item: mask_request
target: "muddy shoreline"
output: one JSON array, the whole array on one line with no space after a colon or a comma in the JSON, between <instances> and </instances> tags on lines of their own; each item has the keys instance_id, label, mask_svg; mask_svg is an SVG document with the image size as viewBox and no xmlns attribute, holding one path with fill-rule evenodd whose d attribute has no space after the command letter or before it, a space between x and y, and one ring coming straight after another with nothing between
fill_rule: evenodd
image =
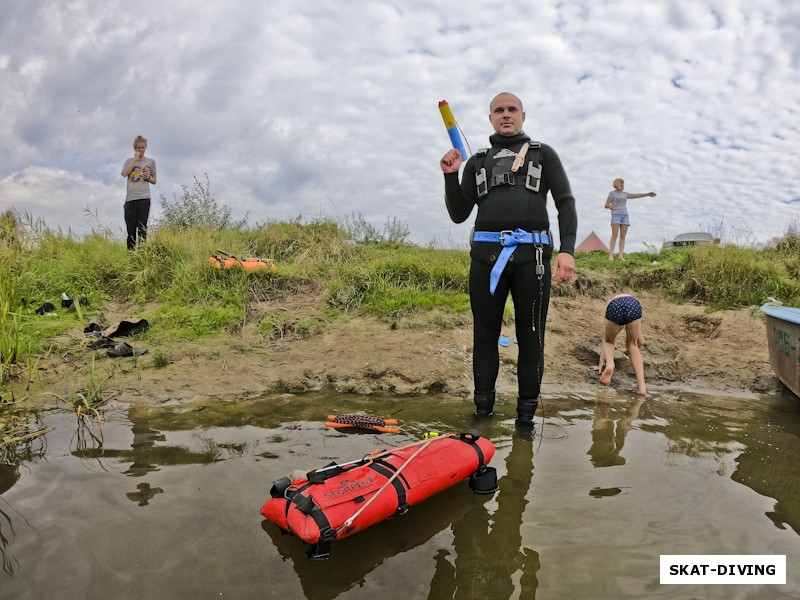
<instances>
[{"instance_id":1,"label":"muddy shoreline","mask_svg":"<svg viewBox=\"0 0 800 600\"><path fill-rule=\"evenodd\" d=\"M26 393L32 399L45 397L48 393L67 394L86 385L87 378L103 379L107 396L122 401L188 401L207 398L244 398L276 393L300 393L327 389L341 393L411 395L438 393L462 397L471 397L471 317L467 315L459 321L441 327L411 319L391 324L372 319L358 318L332 325L327 331L308 337L287 337L266 341L250 326L236 333L197 343L181 342L163 346L145 337L129 339L132 345L148 347L149 353L137 358L111 359L97 353L92 373L91 352L85 349L79 335L73 336L71 349L41 359L38 372ZM757 307L708 313L701 305L672 303L653 293L643 293L645 347L643 351L649 393L671 390L742 396L778 393L785 390L772 371L769 362L764 321ZM546 364L543 385L543 394L579 393L598 389L596 371L604 299L580 296L552 298L546 340ZM516 345L500 348L501 368L497 388L500 396L516 396ZM617 368L611 389L633 393L635 381L631 366L623 351L624 335L617 342ZM507 323L502 332L514 339L514 323ZM166 366L156 366L153 356L167 357Z\"/></svg>"}]
</instances>

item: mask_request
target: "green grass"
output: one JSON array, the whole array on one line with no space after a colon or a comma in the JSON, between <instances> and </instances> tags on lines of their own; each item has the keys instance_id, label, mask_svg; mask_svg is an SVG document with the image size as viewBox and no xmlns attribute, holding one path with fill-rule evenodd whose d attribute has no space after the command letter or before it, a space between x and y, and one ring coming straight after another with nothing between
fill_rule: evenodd
<instances>
[{"instance_id":1,"label":"green grass","mask_svg":"<svg viewBox=\"0 0 800 600\"><path fill-rule=\"evenodd\" d=\"M404 317L435 320L438 325L464 322L470 311L468 292L469 252L426 248L400 242L352 243L346 230L329 220L309 223L270 223L252 228L219 229L203 226L188 228L153 227L147 243L135 252L127 252L123 242L100 230L79 239L68 233L50 230L40 223L24 225L0 240L0 386L7 382L12 364L32 364L67 334L76 337L91 320L100 319L109 301L125 303L134 315L148 319L153 326L144 339L162 345L174 340L195 340L235 332L252 321L265 340L316 335L337 321L354 316L374 316L395 325ZM577 255L577 281L553 292L602 296L621 289L657 291L677 301L699 301L714 309L761 305L769 295L791 305L800 306L800 227L792 222L784 235L762 249L707 246L652 253L630 253L626 262L609 262L604 251ZM279 269L250 272L238 269L216 269L207 259L218 249L240 256L260 256L276 260ZM88 297L89 304L74 312L59 307L62 292L73 298ZM34 310L46 300L58 307L52 316L38 316ZM297 306L296 298L310 298L314 305ZM163 354L154 366L165 367L169 359Z\"/></svg>"},{"instance_id":2,"label":"green grass","mask_svg":"<svg viewBox=\"0 0 800 600\"><path fill-rule=\"evenodd\" d=\"M468 286L469 258L467 252L426 249L408 245L365 245L360 250L360 260L340 264L330 270L327 288L327 301L330 306L345 311L392 319L405 314L437 308L459 314L469 309Z\"/></svg>"}]
</instances>

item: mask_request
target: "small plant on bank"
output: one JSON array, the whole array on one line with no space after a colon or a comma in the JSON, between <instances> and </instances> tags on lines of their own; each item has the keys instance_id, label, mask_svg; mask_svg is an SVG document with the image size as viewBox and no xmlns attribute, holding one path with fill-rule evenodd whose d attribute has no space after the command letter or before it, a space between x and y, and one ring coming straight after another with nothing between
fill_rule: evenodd
<instances>
[{"instance_id":1,"label":"small plant on bank","mask_svg":"<svg viewBox=\"0 0 800 600\"><path fill-rule=\"evenodd\" d=\"M30 390L30 386L32 382L38 371L39 361L40 363L40 358L29 354L25 358L25 362L27 374L27 380L25 390L28 391Z\"/></svg>"},{"instance_id":2,"label":"small plant on bank","mask_svg":"<svg viewBox=\"0 0 800 600\"><path fill-rule=\"evenodd\" d=\"M154 351L152 359L153 367L159 369L163 368L169 365L171 361L169 357L165 352L161 351Z\"/></svg>"},{"instance_id":3,"label":"small plant on bank","mask_svg":"<svg viewBox=\"0 0 800 600\"><path fill-rule=\"evenodd\" d=\"M69 405L74 409L79 422L82 425L86 424L86 418L92 416L96 419L102 438L102 419L99 410L107 400L105 396L105 385L111 375L107 375L101 379L97 378L95 370L95 360L93 356L90 371L85 390L72 392L69 396L65 397L51 392L49 394Z\"/></svg>"},{"instance_id":4,"label":"small plant on bank","mask_svg":"<svg viewBox=\"0 0 800 600\"><path fill-rule=\"evenodd\" d=\"M311 336L322 331L331 322L323 314L317 313L310 315L297 314L291 311L282 310L264 316L258 323L257 327L260 334L269 341L288 339L298 339Z\"/></svg>"}]
</instances>

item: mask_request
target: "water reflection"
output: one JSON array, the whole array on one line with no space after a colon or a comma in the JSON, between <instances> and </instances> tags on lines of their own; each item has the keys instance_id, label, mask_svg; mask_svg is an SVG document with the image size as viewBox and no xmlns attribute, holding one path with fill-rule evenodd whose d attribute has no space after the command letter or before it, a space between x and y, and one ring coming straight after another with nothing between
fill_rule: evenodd
<instances>
[{"instance_id":1,"label":"water reflection","mask_svg":"<svg viewBox=\"0 0 800 600\"><path fill-rule=\"evenodd\" d=\"M87 448L75 449L75 414L57 410L42 417L55 430L0 461L0 584L5 598L46 597L55 588L65 597L159 597L198 597L204 593L252 599L270 594L321 600L370 597L487 598L588 597L640 598L655 590L664 598L681 595L658 587L656 565L660 553L800 554L800 403L768 398L749 401L682 394L646 397L609 393L567 396L548 403L544 435L532 440L514 429L512 417L500 413L482 429L498 449L491 464L498 469L500 491L486 497L473 494L464 482L413 507L408 514L384 522L335 544L329 561L310 561L304 543L257 516L272 480L295 469L359 456L376 448L407 442L430 430L461 432L474 426L461 405L448 398L364 398L321 395L168 406L126 406L104 415L102 445L85 438ZM323 428L324 415L357 411L401 418L402 436L347 435ZM708 598L747 598L741 590L713 590ZM104 559L101 569L74 549L87 548ZM800 588L800 575L789 573L794 589ZM120 546L119 539L144 540Z\"/></svg>"},{"instance_id":2,"label":"water reflection","mask_svg":"<svg viewBox=\"0 0 800 600\"><path fill-rule=\"evenodd\" d=\"M42 459L47 453L47 439L46 434L51 430L45 426L39 411L31 411L26 413L9 409L0 411L2 419L2 428L0 428L0 495L11 489L20 478L19 466L27 462L34 463Z\"/></svg>"},{"instance_id":3,"label":"water reflection","mask_svg":"<svg viewBox=\"0 0 800 600\"><path fill-rule=\"evenodd\" d=\"M220 459L221 451L218 445L213 440L195 435L195 448L190 448L184 443L169 443L165 433L155 426L163 423L167 428L171 427L175 430L193 429L197 425L175 427L174 408L159 411L133 406L128 410L127 417L130 422L130 431L132 435L130 449L114 448L110 439L104 443L99 440L91 446L85 444L73 453L83 459L98 459L102 458L130 464L123 474L134 478L142 477L158 472L165 466L200 464L207 464Z\"/></svg>"},{"instance_id":4,"label":"water reflection","mask_svg":"<svg viewBox=\"0 0 800 600\"><path fill-rule=\"evenodd\" d=\"M592 443L588 452L592 464L596 467L604 467L624 465L626 460L621 454L625 441L626 436L633 427L633 423L639 416L639 412L645 397L637 394L636 398L631 401L613 405L606 400L599 397L595 405L592 432Z\"/></svg>"},{"instance_id":5,"label":"water reflection","mask_svg":"<svg viewBox=\"0 0 800 600\"><path fill-rule=\"evenodd\" d=\"M21 477L20 466L27 464L32 465L44 458L47 452L47 447L45 434L51 430L44 427L41 416L37 410L26 414L8 410L1 413L4 427L0 432L0 492L0 561L4 574L11 576L15 575L19 568L19 562L13 553L11 547L17 536L15 517L18 524L25 524L25 520L1 497L11 490Z\"/></svg>"},{"instance_id":6,"label":"water reflection","mask_svg":"<svg viewBox=\"0 0 800 600\"><path fill-rule=\"evenodd\" d=\"M157 442L166 442L166 436L161 432L151 428L141 419L136 419L135 411L131 410L128 415L131 420L131 431L133 435L131 457L133 462L124 474L134 477L140 477L159 470L159 467L149 462L151 456Z\"/></svg>"},{"instance_id":7,"label":"water reflection","mask_svg":"<svg viewBox=\"0 0 800 600\"><path fill-rule=\"evenodd\" d=\"M284 560L290 562L300 581L305 598L312 600L331 600L346 591L363 585L367 576L378 567L393 557L423 545L450 526L453 522L463 518L473 507L471 500L472 494L464 484L447 490L413 507L404 515L395 517L365 530L350 538L334 543L331 558L324 561L311 561L306 554L307 546L293 535L281 532L279 528L267 520L263 520L261 525Z\"/></svg>"},{"instance_id":8,"label":"water reflection","mask_svg":"<svg viewBox=\"0 0 800 600\"><path fill-rule=\"evenodd\" d=\"M746 448L737 458L737 469L732 475L733 480L749 487L758 493L776 500L773 510L764 514L778 529L783 529L787 526L800 536L800 462L798 458L800 454L800 405L795 398L791 397L786 402L771 405L767 411L767 419L748 419L741 436L747 440Z\"/></svg>"},{"instance_id":9,"label":"water reflection","mask_svg":"<svg viewBox=\"0 0 800 600\"><path fill-rule=\"evenodd\" d=\"M393 557L425 544L449 528L453 541L441 548L441 543L429 543L427 555L436 564L426 597L432 600L442 598L510 598L514 596L533 599L538 582L536 575L540 568L539 554L523 544L521 531L533 477L534 441L529 432L524 431L496 441L497 450L492 465L505 453L505 475L499 480L499 491L494 495L475 495L464 482L411 508L408 513L376 525L350 538L334 543L331 558L325 561L311 561L306 554L307 546L293 535L284 533L268 520L262 520L262 526L284 560L290 561L301 583L305 597L312 600L330 600L353 588L363 586L370 573Z\"/></svg>"},{"instance_id":10,"label":"water reflection","mask_svg":"<svg viewBox=\"0 0 800 600\"><path fill-rule=\"evenodd\" d=\"M151 488L150 484L145 482L137 484L137 490L139 491L126 493L126 497L131 500L138 503L138 506L147 506L157 493L158 494L163 493L163 489L159 487Z\"/></svg>"},{"instance_id":11,"label":"water reflection","mask_svg":"<svg viewBox=\"0 0 800 600\"><path fill-rule=\"evenodd\" d=\"M440 550L435 556L436 568L428 596L430 600L442 598L534 598L538 584L537 575L540 568L539 553L523 544L521 530L533 478L533 464L534 446L532 438L525 431L515 433L505 461L506 473L499 481L499 489L493 502L482 501L461 519L453 523L453 556L446 550Z\"/></svg>"},{"instance_id":12,"label":"water reflection","mask_svg":"<svg viewBox=\"0 0 800 600\"><path fill-rule=\"evenodd\" d=\"M19 567L19 563L11 551L11 546L16 536L15 526L10 514L11 508L4 503L0 497L0 562L2 562L2 569L5 574L13 576ZM17 482L20 476L18 467L13 465L0 464L0 496Z\"/></svg>"}]
</instances>

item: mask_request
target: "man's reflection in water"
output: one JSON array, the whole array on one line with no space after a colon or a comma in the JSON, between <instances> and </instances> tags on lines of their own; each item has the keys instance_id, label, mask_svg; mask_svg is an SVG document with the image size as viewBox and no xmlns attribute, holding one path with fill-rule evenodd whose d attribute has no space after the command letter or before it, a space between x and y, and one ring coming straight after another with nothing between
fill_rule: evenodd
<instances>
[{"instance_id":1,"label":"man's reflection in water","mask_svg":"<svg viewBox=\"0 0 800 600\"><path fill-rule=\"evenodd\" d=\"M511 449L506 459L507 472L499 481L499 491L493 496L475 496L475 507L452 526L455 556L451 558L449 550L439 550L435 556L436 568L428 597L431 600L443 598L480 598L502 600L513 597L534 598L538 584L537 573L540 567L538 552L523 546L521 530L533 475L534 440L530 432L520 430L513 436ZM488 513L493 498L498 506L493 514Z\"/></svg>"},{"instance_id":2,"label":"man's reflection in water","mask_svg":"<svg viewBox=\"0 0 800 600\"><path fill-rule=\"evenodd\" d=\"M140 477L161 469L150 462L151 451L155 446L156 442L162 442L166 441L166 436L159 431L150 428L146 422L137 422L130 416L132 423L133 442L131 455L132 454L134 461L124 474L134 477Z\"/></svg>"},{"instance_id":3,"label":"man's reflection in water","mask_svg":"<svg viewBox=\"0 0 800 600\"><path fill-rule=\"evenodd\" d=\"M591 448L587 452L594 467L604 467L624 465L627 459L620 455L624 445L627 433L633 428L633 423L639 416L640 408L644 400L644 396L637 395L634 399L627 403L610 405L608 401L598 398L595 406Z\"/></svg>"},{"instance_id":4,"label":"man's reflection in water","mask_svg":"<svg viewBox=\"0 0 800 600\"><path fill-rule=\"evenodd\" d=\"M163 493L163 489L159 487L152 488L149 483L140 483L136 486L138 491L134 492L126 493L126 497L131 500L138 503L139 506L147 506L156 494Z\"/></svg>"}]
</instances>

